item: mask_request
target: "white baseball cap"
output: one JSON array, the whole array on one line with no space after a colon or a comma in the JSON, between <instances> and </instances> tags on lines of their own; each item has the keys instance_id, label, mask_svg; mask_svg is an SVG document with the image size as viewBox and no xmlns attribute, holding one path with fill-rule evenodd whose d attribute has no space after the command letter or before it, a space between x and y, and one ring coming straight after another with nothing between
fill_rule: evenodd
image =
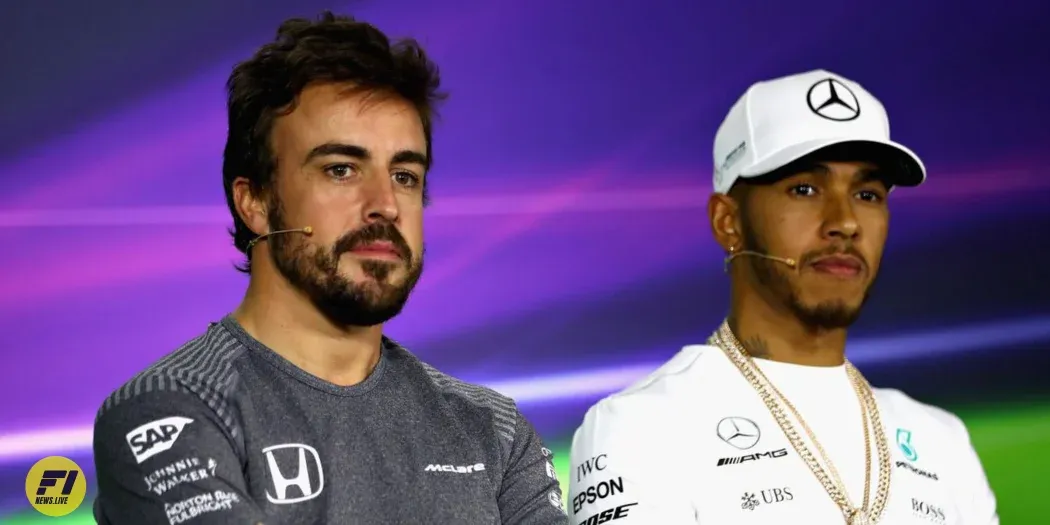
<instances>
[{"instance_id":1,"label":"white baseball cap","mask_svg":"<svg viewBox=\"0 0 1050 525\"><path fill-rule=\"evenodd\" d=\"M738 179L764 175L828 146L845 143L862 143L872 146L872 156L889 157L901 169L887 170L895 176L890 182L897 186L917 186L926 179L925 167L916 154L902 145L890 140L888 115L882 103L857 83L825 70L816 70L803 73L755 83L744 94L730 110L717 132L714 143L714 192L726 194Z\"/></svg>"}]
</instances>

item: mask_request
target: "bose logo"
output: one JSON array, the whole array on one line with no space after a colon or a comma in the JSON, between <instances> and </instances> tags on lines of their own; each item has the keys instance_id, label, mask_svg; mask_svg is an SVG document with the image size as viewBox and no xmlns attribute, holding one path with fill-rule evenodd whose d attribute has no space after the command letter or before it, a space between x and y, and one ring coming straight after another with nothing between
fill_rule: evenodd
<instances>
[{"instance_id":1,"label":"bose logo","mask_svg":"<svg viewBox=\"0 0 1050 525\"><path fill-rule=\"evenodd\" d=\"M485 467L483 463L477 463L477 464L465 466L444 465L430 464L424 470L427 472L441 472L464 473L468 473L484 471Z\"/></svg>"},{"instance_id":2,"label":"bose logo","mask_svg":"<svg viewBox=\"0 0 1050 525\"><path fill-rule=\"evenodd\" d=\"M170 449L186 425L194 421L190 418L175 416L157 420L135 428L126 435L126 439L139 465L147 459Z\"/></svg>"}]
</instances>

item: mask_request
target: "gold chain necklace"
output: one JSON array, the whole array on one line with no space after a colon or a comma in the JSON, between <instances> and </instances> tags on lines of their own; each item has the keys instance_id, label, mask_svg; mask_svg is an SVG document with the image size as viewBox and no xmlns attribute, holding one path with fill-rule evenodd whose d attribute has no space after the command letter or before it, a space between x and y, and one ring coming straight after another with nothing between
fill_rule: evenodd
<instances>
[{"instance_id":1,"label":"gold chain necklace","mask_svg":"<svg viewBox=\"0 0 1050 525\"><path fill-rule=\"evenodd\" d=\"M876 402L870 386L859 371L847 361L846 369L861 405L865 439L865 484L863 504L855 508L846 493L845 485L827 454L794 406L768 379L757 366L730 329L726 321L707 342L721 348L757 392L794 448L842 512L848 525L870 525L878 522L885 506L888 495L890 471L889 451ZM874 431L879 463L878 485L873 503L869 510L871 469L871 450L869 424L869 418ZM830 476L816 459L784 412L779 403L784 404L803 428L830 471Z\"/></svg>"}]
</instances>

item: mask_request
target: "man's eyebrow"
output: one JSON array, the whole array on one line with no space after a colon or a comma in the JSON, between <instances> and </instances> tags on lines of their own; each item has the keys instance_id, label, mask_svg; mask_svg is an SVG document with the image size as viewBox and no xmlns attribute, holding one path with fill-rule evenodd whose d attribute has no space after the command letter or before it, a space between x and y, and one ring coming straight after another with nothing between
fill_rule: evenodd
<instances>
[{"instance_id":1,"label":"man's eyebrow","mask_svg":"<svg viewBox=\"0 0 1050 525\"><path fill-rule=\"evenodd\" d=\"M363 160L367 160L371 158L370 152L365 148L357 145L338 143L326 143L315 147L309 151L303 163L306 164L319 157L334 155L344 156Z\"/></svg>"},{"instance_id":2,"label":"man's eyebrow","mask_svg":"<svg viewBox=\"0 0 1050 525\"><path fill-rule=\"evenodd\" d=\"M365 161L374 158L369 150L361 146L341 143L325 143L311 149L304 160L304 165L319 157L335 155L353 158ZM424 153L413 150L400 150L394 154L391 160L391 164L417 164L425 168L429 168L429 160Z\"/></svg>"},{"instance_id":3,"label":"man's eyebrow","mask_svg":"<svg viewBox=\"0 0 1050 525\"><path fill-rule=\"evenodd\" d=\"M417 164L425 168L429 168L429 160L426 155L420 152L412 150L403 150L396 152L392 159L392 164Z\"/></svg>"}]
</instances>

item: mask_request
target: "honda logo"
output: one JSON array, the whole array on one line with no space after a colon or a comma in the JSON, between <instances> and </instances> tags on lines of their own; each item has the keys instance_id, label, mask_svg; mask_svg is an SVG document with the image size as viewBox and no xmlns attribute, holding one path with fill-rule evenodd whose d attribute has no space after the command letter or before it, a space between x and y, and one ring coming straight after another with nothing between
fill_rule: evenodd
<instances>
[{"instance_id":1,"label":"honda logo","mask_svg":"<svg viewBox=\"0 0 1050 525\"><path fill-rule=\"evenodd\" d=\"M266 491L266 496L271 503L278 504L293 504L313 499L320 495L324 487L323 469L317 451L313 447L302 444L281 444L265 448L262 452L266 456L275 494ZM295 449L297 453L297 461L293 467L290 459L294 456L289 453L280 454L285 466L283 470L279 465L275 452L284 449ZM289 497L289 488L294 486L302 496ZM315 471L317 486L314 490L311 471ZM312 465L307 459L308 452L312 460Z\"/></svg>"}]
</instances>

